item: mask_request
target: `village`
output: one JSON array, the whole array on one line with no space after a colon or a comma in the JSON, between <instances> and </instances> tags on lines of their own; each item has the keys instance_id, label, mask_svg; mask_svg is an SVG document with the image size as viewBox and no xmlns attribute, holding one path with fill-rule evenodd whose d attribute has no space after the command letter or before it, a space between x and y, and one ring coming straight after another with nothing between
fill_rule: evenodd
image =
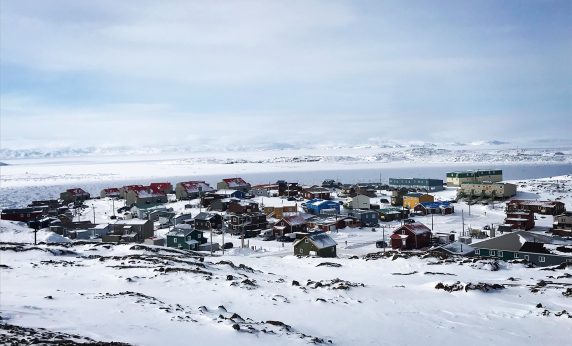
<instances>
[{"instance_id":1,"label":"village","mask_svg":"<svg viewBox=\"0 0 572 346\"><path fill-rule=\"evenodd\" d=\"M532 266L549 266L572 262L571 240L572 234L572 215L557 197L544 200L517 197L517 184L503 181L502 170L472 170L446 173L446 180L421 178L390 178L387 184L375 183L344 184L327 178L321 186L309 186L280 180L274 183L252 185L239 177L223 179L213 187L205 181L165 182L153 182L148 185L130 185L103 189L97 197L78 187L62 191L58 199L32 201L24 208L1 210L1 220L25 222L30 229L30 242L35 241L33 236L40 228L75 241L121 244L136 243L193 251L216 253L272 252L279 255L335 257L354 254L351 249L435 252L453 256L480 257L509 261L524 261Z\"/></svg>"}]
</instances>

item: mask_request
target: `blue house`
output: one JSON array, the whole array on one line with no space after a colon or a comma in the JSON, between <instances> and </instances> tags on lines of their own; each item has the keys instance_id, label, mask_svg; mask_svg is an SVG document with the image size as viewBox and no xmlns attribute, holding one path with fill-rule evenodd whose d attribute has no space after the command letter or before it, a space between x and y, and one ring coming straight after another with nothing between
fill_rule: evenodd
<instances>
[{"instance_id":1,"label":"blue house","mask_svg":"<svg viewBox=\"0 0 572 346\"><path fill-rule=\"evenodd\" d=\"M340 212L340 204L337 202L329 200L316 199L312 199L306 202L305 206L308 212L315 215L319 215L323 213L323 211L328 209L330 210L334 209L338 215Z\"/></svg>"},{"instance_id":2,"label":"blue house","mask_svg":"<svg viewBox=\"0 0 572 346\"><path fill-rule=\"evenodd\" d=\"M234 198L243 199L245 198L245 194L244 192L240 190L226 189L220 189L215 192L214 191L214 195L219 196L219 197L224 199L229 198Z\"/></svg>"},{"instance_id":3,"label":"blue house","mask_svg":"<svg viewBox=\"0 0 572 346\"><path fill-rule=\"evenodd\" d=\"M174 229L166 234L166 243L167 247L189 250L198 250L200 245L206 243L207 239L203 236L203 232L199 230L193 229L192 225L184 224L180 224L182 225L177 225Z\"/></svg>"}]
</instances>

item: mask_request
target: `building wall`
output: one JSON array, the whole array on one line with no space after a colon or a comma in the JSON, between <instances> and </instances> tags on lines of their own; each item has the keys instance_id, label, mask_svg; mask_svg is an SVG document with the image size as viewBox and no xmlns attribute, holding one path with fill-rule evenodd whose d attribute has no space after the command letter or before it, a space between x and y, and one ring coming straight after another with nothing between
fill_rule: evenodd
<instances>
[{"instance_id":1,"label":"building wall","mask_svg":"<svg viewBox=\"0 0 572 346\"><path fill-rule=\"evenodd\" d=\"M483 183L462 183L459 190L467 195L480 196L484 194L485 197L491 197L494 195L498 197L502 197L506 198L516 195L517 187L515 184L505 183L495 183L491 184Z\"/></svg>"},{"instance_id":2,"label":"building wall","mask_svg":"<svg viewBox=\"0 0 572 346\"><path fill-rule=\"evenodd\" d=\"M492 249L480 248L476 248L475 255L478 256L488 258L494 258L506 261L511 260L521 260L525 259L531 263L538 266L549 266L558 265L565 262L569 262L572 263L572 256L562 256L550 254L544 254L525 252L512 251ZM541 262L542 257L544 257L544 261Z\"/></svg>"},{"instance_id":3,"label":"building wall","mask_svg":"<svg viewBox=\"0 0 572 346\"><path fill-rule=\"evenodd\" d=\"M432 202L434 201L434 197L430 195L423 195L418 197L416 196L403 196L403 207L413 210L416 205L423 202Z\"/></svg>"}]
</instances>

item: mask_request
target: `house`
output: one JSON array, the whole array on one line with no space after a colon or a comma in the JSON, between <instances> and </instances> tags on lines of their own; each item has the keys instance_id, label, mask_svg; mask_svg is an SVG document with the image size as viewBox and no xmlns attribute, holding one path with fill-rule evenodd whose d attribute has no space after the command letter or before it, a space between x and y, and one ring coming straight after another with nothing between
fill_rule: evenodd
<instances>
[{"instance_id":1,"label":"house","mask_svg":"<svg viewBox=\"0 0 572 346\"><path fill-rule=\"evenodd\" d=\"M246 195L244 194L246 193L240 190L228 189L220 189L215 192L214 191L214 195L222 199L229 198L233 198L244 199Z\"/></svg>"},{"instance_id":2,"label":"house","mask_svg":"<svg viewBox=\"0 0 572 346\"><path fill-rule=\"evenodd\" d=\"M558 215L563 213L566 211L564 203L559 201L549 201L527 200L521 200L515 199L510 201L506 203L507 210L528 210L537 213L545 215Z\"/></svg>"},{"instance_id":3,"label":"house","mask_svg":"<svg viewBox=\"0 0 572 346\"><path fill-rule=\"evenodd\" d=\"M73 189L68 189L60 194L60 199L64 201L63 202L67 204L70 203L81 203L85 201L86 200L90 199L90 194L82 189L80 188L71 188Z\"/></svg>"},{"instance_id":4,"label":"house","mask_svg":"<svg viewBox=\"0 0 572 346\"><path fill-rule=\"evenodd\" d=\"M29 208L6 209L2 209L0 215L0 219L13 221L28 222L40 219L44 216L44 212L42 208L32 207L34 208L28 207Z\"/></svg>"},{"instance_id":5,"label":"house","mask_svg":"<svg viewBox=\"0 0 572 346\"><path fill-rule=\"evenodd\" d=\"M245 193L249 191L251 187L252 186L243 179L239 177L235 177L237 178L230 178L222 179L222 181L218 183L217 184L217 189L220 190L238 190L242 192L243 193Z\"/></svg>"},{"instance_id":6,"label":"house","mask_svg":"<svg viewBox=\"0 0 572 346\"><path fill-rule=\"evenodd\" d=\"M332 257L337 257L336 251L337 243L328 235L324 233L313 233L307 235L301 239L297 240L293 245L295 255L304 256Z\"/></svg>"},{"instance_id":7,"label":"house","mask_svg":"<svg viewBox=\"0 0 572 346\"><path fill-rule=\"evenodd\" d=\"M159 217L164 215L173 214L173 209L160 205L148 205L138 206L134 205L134 206L130 208L131 215L136 218L143 219L148 219L152 221L158 221Z\"/></svg>"},{"instance_id":8,"label":"house","mask_svg":"<svg viewBox=\"0 0 572 346\"><path fill-rule=\"evenodd\" d=\"M248 200L241 200L231 199L230 203L228 204L227 211L229 213L239 214L248 213L259 212L259 206L256 202Z\"/></svg>"},{"instance_id":9,"label":"house","mask_svg":"<svg viewBox=\"0 0 572 346\"><path fill-rule=\"evenodd\" d=\"M166 246L168 247L181 249L188 250L198 250L200 245L206 243L207 239L203 236L203 232L194 228L191 225L183 224L176 227L171 231L166 234Z\"/></svg>"},{"instance_id":10,"label":"house","mask_svg":"<svg viewBox=\"0 0 572 346\"><path fill-rule=\"evenodd\" d=\"M215 198L211 201L209 205L208 210L222 212L227 211L228 207L233 203L236 203L240 201L240 199L234 198L226 198L222 199L217 197L218 198Z\"/></svg>"},{"instance_id":11,"label":"house","mask_svg":"<svg viewBox=\"0 0 572 346\"><path fill-rule=\"evenodd\" d=\"M162 238L154 236L155 237L147 238L144 241L145 246L146 245L163 246L165 246L165 238Z\"/></svg>"},{"instance_id":12,"label":"house","mask_svg":"<svg viewBox=\"0 0 572 346\"><path fill-rule=\"evenodd\" d=\"M167 182L162 182L160 183L152 183L149 185L151 190L155 191L159 191L164 193L165 194L172 194L173 192L173 187L171 183Z\"/></svg>"},{"instance_id":13,"label":"house","mask_svg":"<svg viewBox=\"0 0 572 346\"><path fill-rule=\"evenodd\" d=\"M261 212L251 212L253 213L234 214L230 215L229 226L232 234L240 234L244 231L248 231L261 230L266 229L268 225L267 219L265 214Z\"/></svg>"},{"instance_id":14,"label":"house","mask_svg":"<svg viewBox=\"0 0 572 346\"><path fill-rule=\"evenodd\" d=\"M532 211L522 210L508 211L507 209L506 216L504 223L509 224L513 230L517 229L522 230L528 230L532 229L535 225L534 217L534 213Z\"/></svg>"},{"instance_id":15,"label":"house","mask_svg":"<svg viewBox=\"0 0 572 346\"><path fill-rule=\"evenodd\" d=\"M177 200L183 200L194 199L206 193L213 192L216 190L204 181L189 181L187 182L181 182L177 183L175 189L175 193Z\"/></svg>"},{"instance_id":16,"label":"house","mask_svg":"<svg viewBox=\"0 0 572 346\"><path fill-rule=\"evenodd\" d=\"M405 224L394 231L390 238L391 238L391 245L393 249L409 250L414 249L419 249L430 246L431 242L431 231L428 227L421 223L415 222L416 223Z\"/></svg>"},{"instance_id":17,"label":"house","mask_svg":"<svg viewBox=\"0 0 572 346\"><path fill-rule=\"evenodd\" d=\"M120 188L119 189L120 198L125 199L128 192L129 191L135 189L139 189L144 187L145 186L139 184L137 185L127 185Z\"/></svg>"},{"instance_id":18,"label":"house","mask_svg":"<svg viewBox=\"0 0 572 346\"><path fill-rule=\"evenodd\" d=\"M311 200L316 199L327 200L331 199L331 195L330 190L314 185L314 186L302 190L302 196L306 199Z\"/></svg>"},{"instance_id":19,"label":"house","mask_svg":"<svg viewBox=\"0 0 572 346\"><path fill-rule=\"evenodd\" d=\"M446 173L447 182L447 186L454 186L458 187L467 182L499 182L503 180L503 175L502 170L468 170L466 171L460 171L450 172Z\"/></svg>"},{"instance_id":20,"label":"house","mask_svg":"<svg viewBox=\"0 0 572 346\"><path fill-rule=\"evenodd\" d=\"M563 263L572 263L572 254L559 251L558 247L562 245L570 245L572 242L565 242L549 236L522 231L509 232L499 236L470 244L475 250L475 255L487 258L506 260L525 260L537 266L548 266L559 265Z\"/></svg>"},{"instance_id":21,"label":"house","mask_svg":"<svg viewBox=\"0 0 572 346\"><path fill-rule=\"evenodd\" d=\"M327 179L325 180L324 180L321 186L325 188L337 188L341 187L342 184L339 182L334 181L336 180L331 179Z\"/></svg>"},{"instance_id":22,"label":"house","mask_svg":"<svg viewBox=\"0 0 572 346\"><path fill-rule=\"evenodd\" d=\"M102 236L102 242L111 242L118 243L123 242L127 243L132 242L143 242L147 238L154 237L154 227L153 222L149 220L131 219L127 220L119 220L112 224L111 225L111 229L107 234Z\"/></svg>"},{"instance_id":23,"label":"house","mask_svg":"<svg viewBox=\"0 0 572 346\"><path fill-rule=\"evenodd\" d=\"M262 185L257 185L252 187L250 191L251 194L256 197L265 197L278 196L280 192L280 186L277 184L260 184Z\"/></svg>"},{"instance_id":24,"label":"house","mask_svg":"<svg viewBox=\"0 0 572 346\"><path fill-rule=\"evenodd\" d=\"M389 208L384 208L377 210L378 214L379 214L379 218L381 221L388 222L396 220L400 220L408 217L409 215L409 210L402 207L387 207Z\"/></svg>"},{"instance_id":25,"label":"house","mask_svg":"<svg viewBox=\"0 0 572 346\"><path fill-rule=\"evenodd\" d=\"M167 196L162 190L154 189L149 186L138 186L140 187L135 187L128 190L125 196L127 206L136 206L140 207L145 206L151 206L159 204L163 204L168 202Z\"/></svg>"},{"instance_id":26,"label":"house","mask_svg":"<svg viewBox=\"0 0 572 346\"><path fill-rule=\"evenodd\" d=\"M350 209L370 209L371 206L370 201L370 197L367 196L362 194L357 194L357 195L353 197L348 201L347 206Z\"/></svg>"},{"instance_id":27,"label":"house","mask_svg":"<svg viewBox=\"0 0 572 346\"><path fill-rule=\"evenodd\" d=\"M362 226L370 227L374 227L378 226L379 222L379 216L378 212L371 210L363 210L355 209L348 212L348 215L356 218L360 222Z\"/></svg>"},{"instance_id":28,"label":"house","mask_svg":"<svg viewBox=\"0 0 572 346\"><path fill-rule=\"evenodd\" d=\"M377 196L376 191L374 185L366 184L357 184L353 185L346 185L343 189L342 194L347 196L350 197L354 197L360 194L363 195L367 196L371 198L375 198Z\"/></svg>"},{"instance_id":29,"label":"house","mask_svg":"<svg viewBox=\"0 0 572 346\"><path fill-rule=\"evenodd\" d=\"M285 186L284 190L279 190L279 194L280 196L293 197L297 197L303 193L304 188L297 183L286 183ZM282 189L282 185L279 185L279 188Z\"/></svg>"},{"instance_id":30,"label":"house","mask_svg":"<svg viewBox=\"0 0 572 346\"><path fill-rule=\"evenodd\" d=\"M298 213L298 207L296 203L295 205L275 207L264 207L264 212L267 216L268 217L272 217L278 219L282 219L285 215L296 214Z\"/></svg>"},{"instance_id":31,"label":"house","mask_svg":"<svg viewBox=\"0 0 572 346\"><path fill-rule=\"evenodd\" d=\"M100 195L101 198L120 198L120 193L119 188L107 188L101 190Z\"/></svg>"},{"instance_id":32,"label":"house","mask_svg":"<svg viewBox=\"0 0 572 346\"><path fill-rule=\"evenodd\" d=\"M313 229L317 229L323 232L334 231L348 227L353 228L362 226L360 222L356 217L350 216L345 216L341 215L339 216L317 217L313 219L307 220L308 228Z\"/></svg>"},{"instance_id":33,"label":"house","mask_svg":"<svg viewBox=\"0 0 572 346\"><path fill-rule=\"evenodd\" d=\"M337 202L329 200L317 199L311 199L305 203L305 207L308 212L315 215L319 215L323 213L323 211L328 210L335 210L335 213L340 214L340 204Z\"/></svg>"},{"instance_id":34,"label":"house","mask_svg":"<svg viewBox=\"0 0 572 346\"><path fill-rule=\"evenodd\" d=\"M299 232L306 232L308 228L308 224L306 218L299 214L294 215L285 216L276 223L273 228L275 234L283 235L288 233Z\"/></svg>"},{"instance_id":35,"label":"house","mask_svg":"<svg viewBox=\"0 0 572 346\"><path fill-rule=\"evenodd\" d=\"M421 193L411 192L403 196L403 207L410 209L414 209L414 207L420 203L427 202L434 202L434 198L432 195Z\"/></svg>"},{"instance_id":36,"label":"house","mask_svg":"<svg viewBox=\"0 0 572 346\"><path fill-rule=\"evenodd\" d=\"M90 232L90 238L94 239L99 238L101 238L106 235L112 230L112 226L109 224L97 224L87 230Z\"/></svg>"},{"instance_id":37,"label":"house","mask_svg":"<svg viewBox=\"0 0 572 346\"><path fill-rule=\"evenodd\" d=\"M459 256L469 257L474 256L475 252L475 248L469 245L465 244L461 242L452 242L447 244L435 247L428 251L446 255L450 255Z\"/></svg>"},{"instance_id":38,"label":"house","mask_svg":"<svg viewBox=\"0 0 572 346\"><path fill-rule=\"evenodd\" d=\"M218 229L222 228L223 219L221 215L216 213L205 212L201 212L193 218L194 222L195 229L201 230L205 230Z\"/></svg>"},{"instance_id":39,"label":"house","mask_svg":"<svg viewBox=\"0 0 572 346\"><path fill-rule=\"evenodd\" d=\"M414 211L420 215L437 214L446 215L454 213L454 206L450 202L442 201L435 202L423 202L418 204L414 207Z\"/></svg>"},{"instance_id":40,"label":"house","mask_svg":"<svg viewBox=\"0 0 572 346\"><path fill-rule=\"evenodd\" d=\"M444 190L443 180L439 179L417 178L389 178L389 186L395 188L404 188L417 190L421 190L429 192L439 191Z\"/></svg>"},{"instance_id":41,"label":"house","mask_svg":"<svg viewBox=\"0 0 572 346\"><path fill-rule=\"evenodd\" d=\"M555 216L554 215L553 229L552 233L556 235L572 237L572 212L565 212L559 215Z\"/></svg>"},{"instance_id":42,"label":"house","mask_svg":"<svg viewBox=\"0 0 572 346\"><path fill-rule=\"evenodd\" d=\"M460 187L458 191L458 196L463 197L467 196L470 197L495 198L504 199L515 196L517 191L517 187L515 184L500 182L463 182Z\"/></svg>"},{"instance_id":43,"label":"house","mask_svg":"<svg viewBox=\"0 0 572 346\"><path fill-rule=\"evenodd\" d=\"M403 204L403 196L408 193L407 189L402 188L397 190L392 191L391 198L391 205L394 206L402 206Z\"/></svg>"}]
</instances>

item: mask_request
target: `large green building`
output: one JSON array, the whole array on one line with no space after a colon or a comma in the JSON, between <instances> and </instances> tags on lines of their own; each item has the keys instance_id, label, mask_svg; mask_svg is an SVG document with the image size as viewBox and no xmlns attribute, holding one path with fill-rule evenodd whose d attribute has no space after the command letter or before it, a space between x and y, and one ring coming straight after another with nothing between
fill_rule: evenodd
<instances>
[{"instance_id":1,"label":"large green building","mask_svg":"<svg viewBox=\"0 0 572 346\"><path fill-rule=\"evenodd\" d=\"M429 191L440 191L444 189L443 180L438 179L418 178L389 178L389 184L391 187L400 188L415 189Z\"/></svg>"},{"instance_id":2,"label":"large green building","mask_svg":"<svg viewBox=\"0 0 572 346\"><path fill-rule=\"evenodd\" d=\"M450 172L446 173L447 181L447 186L459 186L463 183L470 182L499 182L503 180L502 170L469 170L465 171L460 171Z\"/></svg>"}]
</instances>

